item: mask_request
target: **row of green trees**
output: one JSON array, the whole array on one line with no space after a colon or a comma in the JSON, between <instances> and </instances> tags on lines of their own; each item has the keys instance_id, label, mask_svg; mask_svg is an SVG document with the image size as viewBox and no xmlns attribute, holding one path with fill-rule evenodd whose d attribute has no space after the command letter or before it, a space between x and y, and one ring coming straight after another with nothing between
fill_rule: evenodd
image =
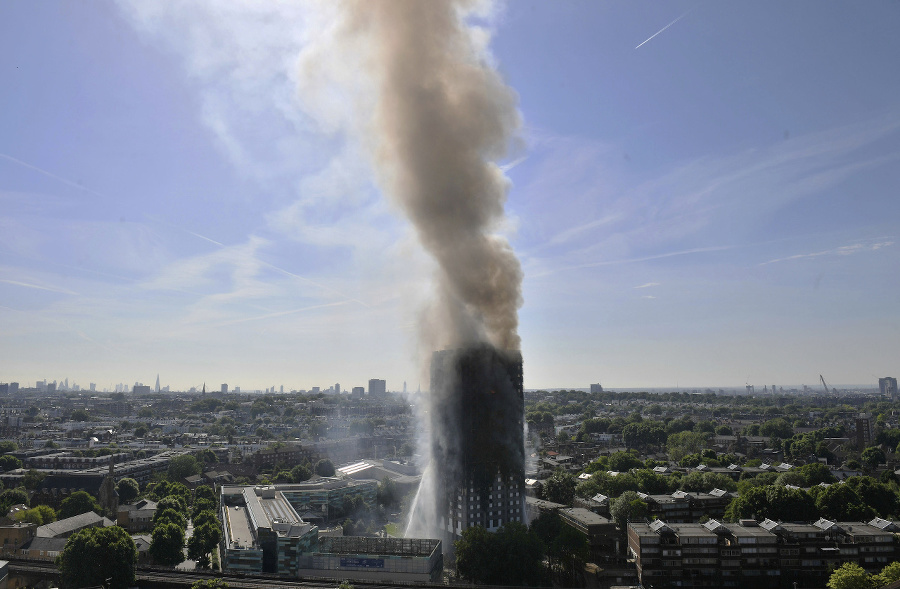
<instances>
[{"instance_id":1,"label":"row of green trees","mask_svg":"<svg viewBox=\"0 0 900 589\"><path fill-rule=\"evenodd\" d=\"M562 522L557 513L544 513L533 522L530 528L518 522L508 522L492 534L479 525L463 530L460 540L455 542L456 568L459 575L469 582L501 585L528 586L545 586L551 584L559 586L579 586L585 562L590 558L589 548L586 536Z\"/></svg>"}]
</instances>

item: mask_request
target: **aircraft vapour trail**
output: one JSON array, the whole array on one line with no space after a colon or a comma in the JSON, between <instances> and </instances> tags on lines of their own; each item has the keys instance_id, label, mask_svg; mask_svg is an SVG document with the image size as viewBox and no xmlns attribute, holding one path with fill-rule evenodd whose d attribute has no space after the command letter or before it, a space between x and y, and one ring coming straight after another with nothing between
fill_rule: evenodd
<instances>
[{"instance_id":1,"label":"aircraft vapour trail","mask_svg":"<svg viewBox=\"0 0 900 589\"><path fill-rule=\"evenodd\" d=\"M103 194L85 187L75 182L62 177L43 169L13 157L3 153L0 153L0 158L2 158L56 180L69 186L92 194L102 198L106 198Z\"/></svg>"},{"instance_id":2,"label":"aircraft vapour trail","mask_svg":"<svg viewBox=\"0 0 900 589\"><path fill-rule=\"evenodd\" d=\"M689 14L692 10L689 10L683 14L675 19L641 43L635 47L636 50L660 34L679 21Z\"/></svg>"}]
</instances>

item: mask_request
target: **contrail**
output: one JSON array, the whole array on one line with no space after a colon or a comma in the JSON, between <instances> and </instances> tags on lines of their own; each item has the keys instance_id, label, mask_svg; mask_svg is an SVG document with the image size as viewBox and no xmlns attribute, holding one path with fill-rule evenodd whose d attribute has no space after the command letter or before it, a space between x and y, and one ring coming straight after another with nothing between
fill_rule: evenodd
<instances>
[{"instance_id":1,"label":"contrail","mask_svg":"<svg viewBox=\"0 0 900 589\"><path fill-rule=\"evenodd\" d=\"M71 295L78 295L78 293L65 289L45 286L12 280L4 279L0 279L0 282L22 287L55 292Z\"/></svg>"},{"instance_id":2,"label":"contrail","mask_svg":"<svg viewBox=\"0 0 900 589\"><path fill-rule=\"evenodd\" d=\"M368 304L356 298L352 297L330 287L284 269L257 258L260 265L281 273L287 276L300 280L325 291L338 296L348 301L357 303L366 308L372 308ZM179 230L224 249L229 247L222 243L195 232L165 221L154 216L145 214L144 216L153 221L174 229Z\"/></svg>"},{"instance_id":3,"label":"contrail","mask_svg":"<svg viewBox=\"0 0 900 589\"><path fill-rule=\"evenodd\" d=\"M61 182L67 185L103 198L106 197L100 193L85 187L75 182L54 174L48 171L10 156L2 153L0 153L0 158L2 158L32 170Z\"/></svg>"},{"instance_id":4,"label":"contrail","mask_svg":"<svg viewBox=\"0 0 900 589\"><path fill-rule=\"evenodd\" d=\"M689 14L693 9L691 9L675 19L651 36L635 47L636 50L660 34L683 18Z\"/></svg>"}]
</instances>

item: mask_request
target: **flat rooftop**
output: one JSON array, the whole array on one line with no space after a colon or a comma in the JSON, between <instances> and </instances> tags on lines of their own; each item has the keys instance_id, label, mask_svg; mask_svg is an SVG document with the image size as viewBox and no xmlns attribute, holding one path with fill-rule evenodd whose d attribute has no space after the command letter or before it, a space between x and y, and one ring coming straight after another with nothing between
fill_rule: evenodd
<instances>
[{"instance_id":1,"label":"flat rooftop","mask_svg":"<svg viewBox=\"0 0 900 589\"><path fill-rule=\"evenodd\" d=\"M228 528L230 531L231 548L256 548L255 541L247 509L241 506L229 506L224 510L228 519Z\"/></svg>"}]
</instances>

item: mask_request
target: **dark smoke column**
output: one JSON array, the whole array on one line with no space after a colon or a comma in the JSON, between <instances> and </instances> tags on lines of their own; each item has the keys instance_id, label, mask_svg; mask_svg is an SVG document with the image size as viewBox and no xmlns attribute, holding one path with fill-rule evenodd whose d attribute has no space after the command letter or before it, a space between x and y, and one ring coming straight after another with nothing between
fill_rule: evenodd
<instances>
[{"instance_id":1,"label":"dark smoke column","mask_svg":"<svg viewBox=\"0 0 900 589\"><path fill-rule=\"evenodd\" d=\"M476 525L492 530L512 521L525 522L523 400L523 366L521 354L516 351L498 350L487 344L460 349L439 351L433 354L431 368L431 396L432 465L436 478L436 503L437 524L444 535L451 537L459 536L464 529Z\"/></svg>"},{"instance_id":2,"label":"dark smoke column","mask_svg":"<svg viewBox=\"0 0 900 589\"><path fill-rule=\"evenodd\" d=\"M524 520L524 462L522 369L518 324L522 279L521 264L502 232L508 181L497 162L505 158L521 125L516 96L494 69L487 47L488 30L475 24L488 3L484 0L346 0L339 5L341 20L331 34L336 44L308 53L301 71L314 74L317 64L329 63L330 50L351 51L359 66L349 78L365 80L360 86L373 92L372 101L358 112L358 127L384 193L407 216L422 246L435 262L434 294L420 325L420 348L425 356L438 349L432 359L432 385L428 397L418 401L423 414L428 414L432 463L423 476L407 532L413 534L457 533L478 523L492 530L507 522Z\"/></svg>"}]
</instances>

